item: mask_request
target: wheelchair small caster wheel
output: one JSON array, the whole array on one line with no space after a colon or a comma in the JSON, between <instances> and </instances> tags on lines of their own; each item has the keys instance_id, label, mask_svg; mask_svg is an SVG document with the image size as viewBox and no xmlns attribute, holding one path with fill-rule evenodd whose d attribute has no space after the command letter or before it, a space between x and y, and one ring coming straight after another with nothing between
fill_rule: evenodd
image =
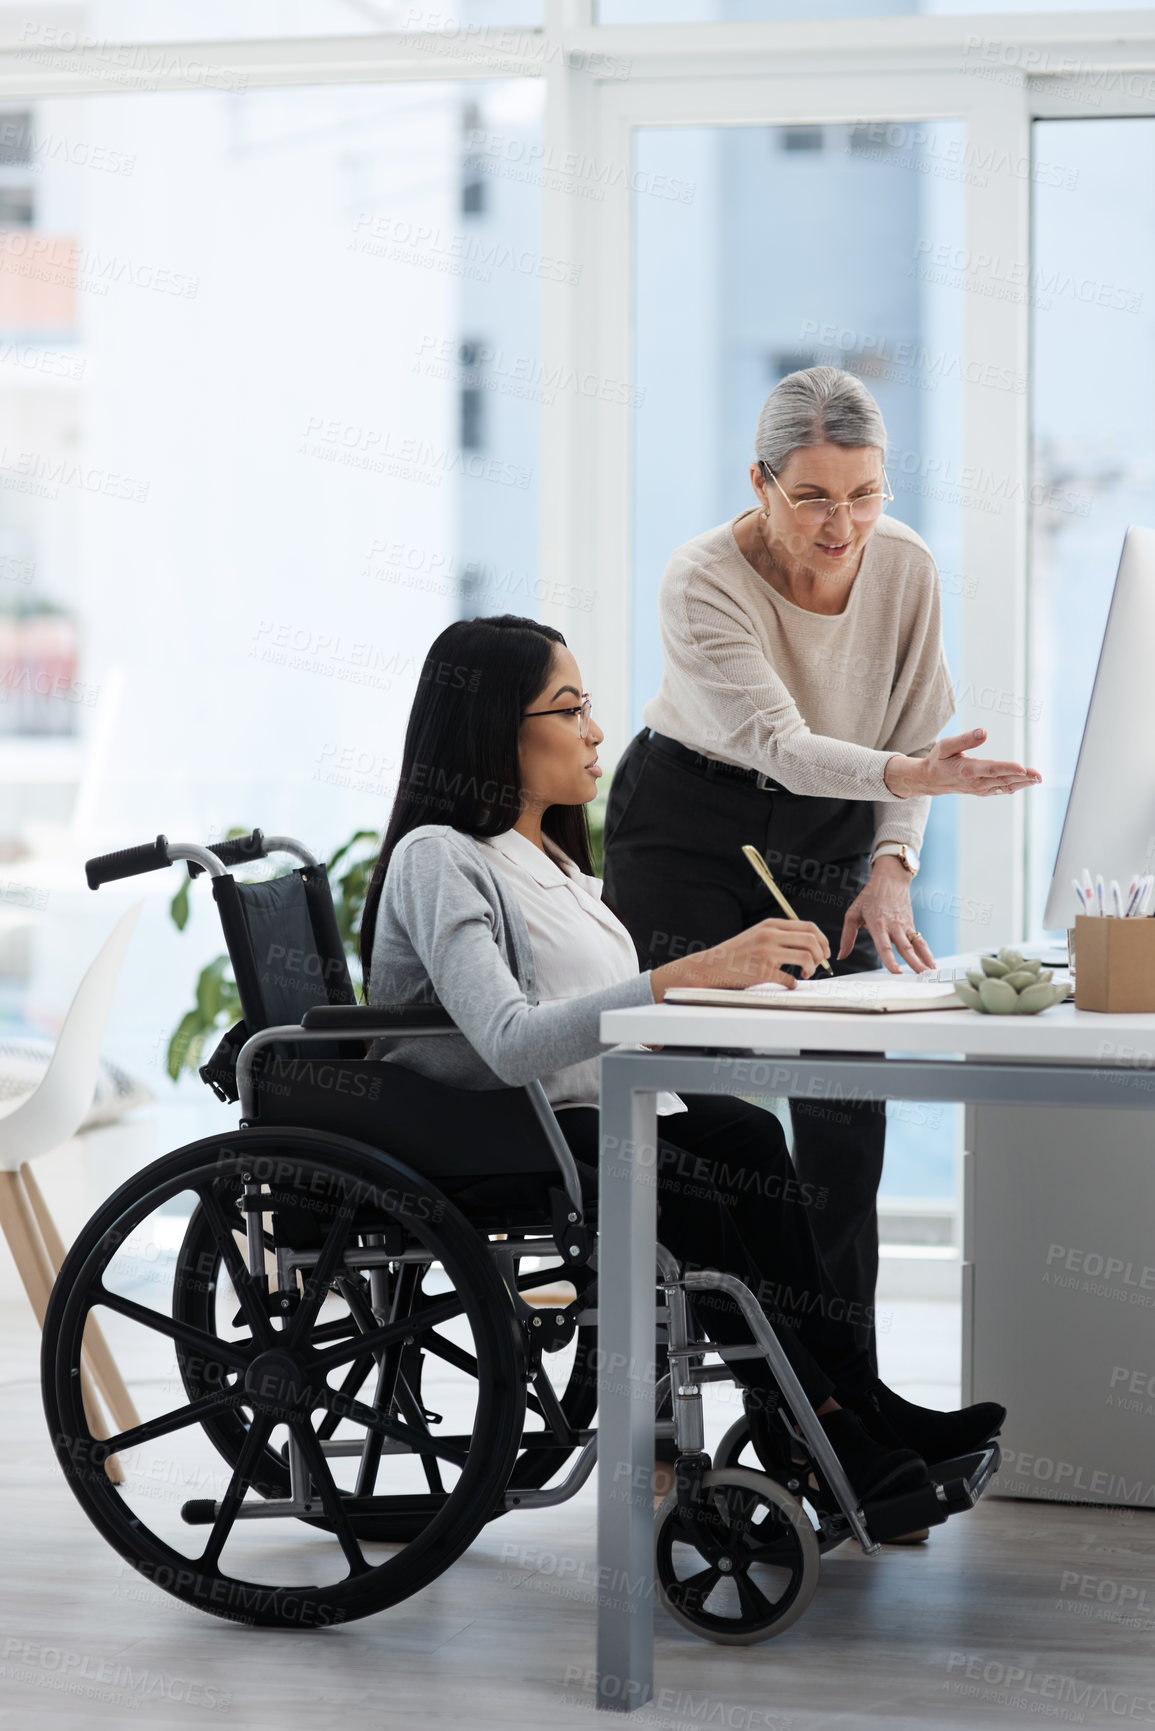
<instances>
[{"instance_id":1,"label":"wheelchair small caster wheel","mask_svg":"<svg viewBox=\"0 0 1155 1731\"><path fill-rule=\"evenodd\" d=\"M703 1479L701 1505L695 1515L679 1506L676 1493L670 1493L657 1512L656 1571L661 1599L675 1620L695 1633L722 1644L754 1644L784 1632L804 1613L818 1585L820 1558L817 1536L805 1512L783 1487L763 1473L736 1467L710 1470Z\"/></svg>"},{"instance_id":2,"label":"wheelchair small caster wheel","mask_svg":"<svg viewBox=\"0 0 1155 1731\"><path fill-rule=\"evenodd\" d=\"M797 1494L802 1492L809 1470L805 1448L801 1441L793 1444L778 1419L760 1428L759 1441L755 1442L749 1417L744 1416L731 1425L721 1439L713 1456L715 1468L719 1470L741 1467L766 1474Z\"/></svg>"},{"instance_id":3,"label":"wheelchair small caster wheel","mask_svg":"<svg viewBox=\"0 0 1155 1731\"><path fill-rule=\"evenodd\" d=\"M749 1421L745 1416L735 1421L726 1431L714 1451L713 1458L717 1471L739 1466L743 1454L747 1455L752 1470L758 1470L753 1464L753 1451Z\"/></svg>"},{"instance_id":4,"label":"wheelchair small caster wheel","mask_svg":"<svg viewBox=\"0 0 1155 1731\"><path fill-rule=\"evenodd\" d=\"M774 1444L776 1457L772 1463L762 1458L753 1443L749 1418L744 1415L731 1425L720 1440L713 1455L716 1470L742 1467L758 1472L766 1472L797 1499L807 1499L821 1519L816 1533L820 1554L824 1555L847 1541L849 1529L844 1520L832 1522L815 1504L816 1488L801 1443L796 1454L785 1435L771 1432L764 1447L766 1454Z\"/></svg>"}]
</instances>

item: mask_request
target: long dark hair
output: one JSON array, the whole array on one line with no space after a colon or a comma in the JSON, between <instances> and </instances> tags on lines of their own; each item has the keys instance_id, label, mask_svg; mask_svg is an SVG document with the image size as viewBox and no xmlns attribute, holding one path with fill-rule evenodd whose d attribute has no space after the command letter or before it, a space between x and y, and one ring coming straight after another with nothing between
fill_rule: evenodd
<instances>
[{"instance_id":1,"label":"long dark hair","mask_svg":"<svg viewBox=\"0 0 1155 1731\"><path fill-rule=\"evenodd\" d=\"M511 830L524 804L517 748L522 715L546 685L555 645L566 645L561 632L533 620L509 614L453 623L440 634L427 653L408 722L396 795L365 901L360 940L365 994L368 988L378 906L392 853L404 836L421 825L440 823L472 836L491 837ZM542 832L586 874L594 873L585 806L555 805L544 812Z\"/></svg>"}]
</instances>

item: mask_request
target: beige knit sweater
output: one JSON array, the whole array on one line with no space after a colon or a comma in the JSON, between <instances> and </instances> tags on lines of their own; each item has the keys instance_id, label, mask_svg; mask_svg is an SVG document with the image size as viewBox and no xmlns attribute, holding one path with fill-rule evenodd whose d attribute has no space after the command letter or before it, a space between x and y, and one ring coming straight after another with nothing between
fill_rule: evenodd
<instances>
[{"instance_id":1,"label":"beige knit sweater","mask_svg":"<svg viewBox=\"0 0 1155 1731\"><path fill-rule=\"evenodd\" d=\"M883 517L868 541L844 611L832 617L801 609L770 588L739 551L731 521L709 530L674 551L659 587L659 617L665 664L661 687L644 711L645 725L705 754L765 773L793 793L875 801L875 840L921 845L930 799L895 800L882 776L889 756L927 754L956 705L941 641L939 584L932 554L917 534L894 519Z\"/></svg>"}]
</instances>

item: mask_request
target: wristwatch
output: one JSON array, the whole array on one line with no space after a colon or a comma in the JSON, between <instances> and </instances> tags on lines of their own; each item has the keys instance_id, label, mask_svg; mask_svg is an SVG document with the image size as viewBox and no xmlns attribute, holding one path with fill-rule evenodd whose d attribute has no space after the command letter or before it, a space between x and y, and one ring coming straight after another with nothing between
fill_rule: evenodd
<instances>
[{"instance_id":1,"label":"wristwatch","mask_svg":"<svg viewBox=\"0 0 1155 1731\"><path fill-rule=\"evenodd\" d=\"M872 853L870 862L872 867L879 858L890 856L897 858L912 878L917 875L920 868L920 856L918 850L908 844L885 842L878 845Z\"/></svg>"}]
</instances>

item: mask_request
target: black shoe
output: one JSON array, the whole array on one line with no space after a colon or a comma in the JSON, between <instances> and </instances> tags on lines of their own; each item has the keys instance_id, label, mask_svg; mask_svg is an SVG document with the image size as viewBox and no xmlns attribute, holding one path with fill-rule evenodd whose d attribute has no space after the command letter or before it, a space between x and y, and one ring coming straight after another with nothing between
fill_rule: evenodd
<instances>
[{"instance_id":1,"label":"black shoe","mask_svg":"<svg viewBox=\"0 0 1155 1731\"><path fill-rule=\"evenodd\" d=\"M897 1495L930 1485L926 1462L911 1448L892 1448L876 1441L853 1411L843 1408L819 1416L819 1420L857 1496L863 1500Z\"/></svg>"},{"instance_id":2,"label":"black shoe","mask_svg":"<svg viewBox=\"0 0 1155 1731\"><path fill-rule=\"evenodd\" d=\"M838 1398L857 1414L868 1433L879 1443L912 1449L930 1464L976 1452L998 1434L1006 1416L1006 1408L994 1402L979 1403L955 1411L941 1412L908 1402L876 1378L864 1391L839 1390Z\"/></svg>"},{"instance_id":3,"label":"black shoe","mask_svg":"<svg viewBox=\"0 0 1155 1731\"><path fill-rule=\"evenodd\" d=\"M744 1399L745 1413L750 1430L751 1444L764 1472L782 1482L798 1478L800 1469L806 1467L809 1459L805 1443L799 1438L792 1437L777 1409L781 1397L775 1394L775 1407L772 1411L769 1404L759 1391L754 1395L748 1393Z\"/></svg>"},{"instance_id":4,"label":"black shoe","mask_svg":"<svg viewBox=\"0 0 1155 1731\"><path fill-rule=\"evenodd\" d=\"M912 1448L878 1443L852 1411L841 1409L818 1417L854 1489L860 1498L885 1494L895 1495L930 1483L925 1463ZM809 1497L818 1486L810 1475L811 1457L805 1439L792 1436L777 1411L771 1412L764 1401L746 1398L745 1409L753 1448L765 1472L782 1482L799 1479L805 1473L811 1487L803 1493ZM820 1506L835 1508L834 1500L820 1495Z\"/></svg>"}]
</instances>

